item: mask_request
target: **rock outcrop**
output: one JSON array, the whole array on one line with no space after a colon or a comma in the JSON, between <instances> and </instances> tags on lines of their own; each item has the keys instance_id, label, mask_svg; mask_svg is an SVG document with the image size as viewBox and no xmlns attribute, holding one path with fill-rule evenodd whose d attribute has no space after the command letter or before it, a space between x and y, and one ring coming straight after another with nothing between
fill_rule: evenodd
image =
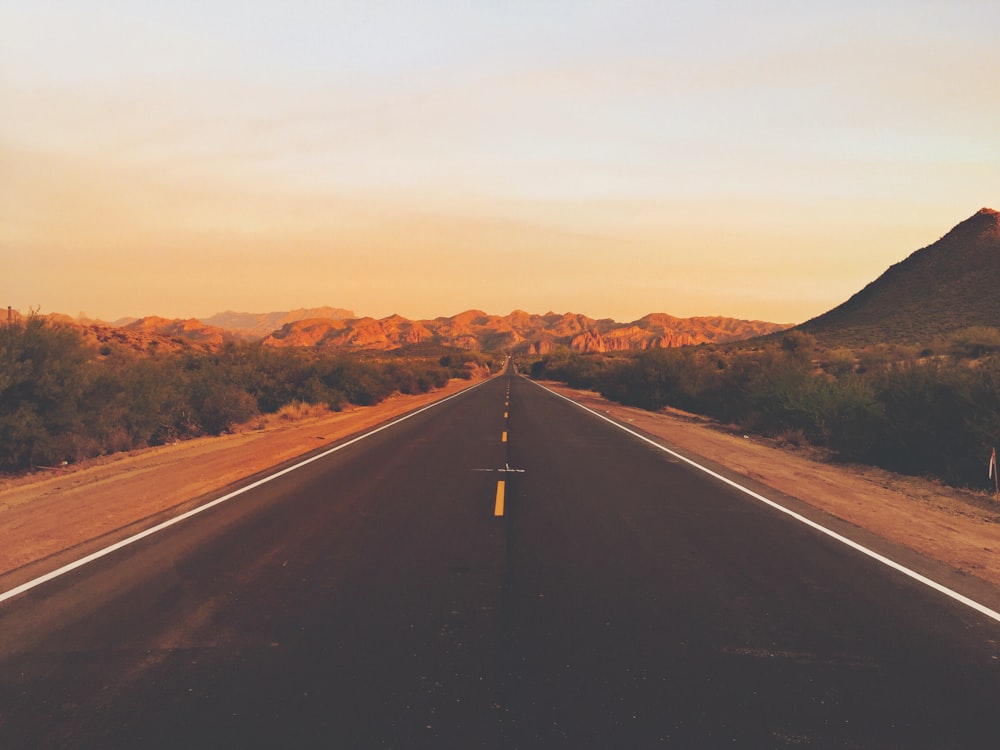
<instances>
[{"instance_id":1,"label":"rock outcrop","mask_svg":"<svg viewBox=\"0 0 1000 750\"><path fill-rule=\"evenodd\" d=\"M363 318L352 320L304 320L287 324L264 339L264 344L271 346L307 346L349 349L394 349L417 343L430 343L468 349L546 354L561 345L582 352L607 352L671 347L703 343L733 341L783 330L788 325L723 318L677 318L656 313L623 326L610 319L597 320L573 313L536 315L517 310L506 316L491 315L479 310L470 310L454 316L420 321L411 321L396 314L383 319Z\"/></svg>"},{"instance_id":2,"label":"rock outcrop","mask_svg":"<svg viewBox=\"0 0 1000 750\"><path fill-rule=\"evenodd\" d=\"M679 318L657 313L623 325L609 319L594 319L575 313L537 315L517 310L506 316L491 315L479 310L469 310L454 316L412 321L398 314L379 319L368 317L354 318L318 317L290 320L260 339L262 346L354 351L365 350L393 350L408 346L426 344L484 351L545 354L561 346L584 352L610 352L738 340L783 330L787 325L722 318ZM191 319L181 320L153 316L130 320L119 325L76 321L60 315L62 321L87 328L89 337L101 343L119 343L144 351L173 351L188 348L215 349L229 342L248 339L246 329L239 333Z\"/></svg>"}]
</instances>

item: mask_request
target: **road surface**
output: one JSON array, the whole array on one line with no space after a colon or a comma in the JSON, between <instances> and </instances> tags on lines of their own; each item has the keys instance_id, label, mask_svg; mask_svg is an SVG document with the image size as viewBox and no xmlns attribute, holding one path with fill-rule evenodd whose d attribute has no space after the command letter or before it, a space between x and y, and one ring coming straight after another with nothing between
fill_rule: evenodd
<instances>
[{"instance_id":1,"label":"road surface","mask_svg":"<svg viewBox=\"0 0 1000 750\"><path fill-rule=\"evenodd\" d=\"M1000 624L712 478L518 376L506 374L0 604L0 748L594 748L701 747L992 748L1000 744Z\"/></svg>"}]
</instances>

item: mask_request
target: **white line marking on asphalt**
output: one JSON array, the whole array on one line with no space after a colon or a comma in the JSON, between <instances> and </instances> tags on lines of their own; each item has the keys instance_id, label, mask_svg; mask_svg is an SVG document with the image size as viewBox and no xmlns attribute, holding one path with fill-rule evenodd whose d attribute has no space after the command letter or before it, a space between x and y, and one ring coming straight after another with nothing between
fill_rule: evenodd
<instances>
[{"instance_id":1,"label":"white line marking on asphalt","mask_svg":"<svg viewBox=\"0 0 1000 750\"><path fill-rule=\"evenodd\" d=\"M0 603L72 571L109 554L166 529L189 518L216 506L348 447L380 432L386 430L426 411L479 387L490 380L483 381L360 435L332 448L258 480L216 499L86 556L0 594Z\"/></svg>"},{"instance_id":2,"label":"white line marking on asphalt","mask_svg":"<svg viewBox=\"0 0 1000 750\"><path fill-rule=\"evenodd\" d=\"M964 605L995 621L1000 622L1000 613L976 601L858 543L724 476L684 456L585 406L534 381L530 381L540 388L580 408L598 418L680 460L698 470L781 512L800 522L910 578Z\"/></svg>"}]
</instances>

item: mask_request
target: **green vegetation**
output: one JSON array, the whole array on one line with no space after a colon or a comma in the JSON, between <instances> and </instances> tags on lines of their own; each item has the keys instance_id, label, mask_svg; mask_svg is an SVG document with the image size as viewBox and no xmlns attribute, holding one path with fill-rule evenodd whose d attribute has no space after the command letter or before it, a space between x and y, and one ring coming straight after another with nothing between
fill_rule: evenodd
<instances>
[{"instance_id":1,"label":"green vegetation","mask_svg":"<svg viewBox=\"0 0 1000 750\"><path fill-rule=\"evenodd\" d=\"M653 410L668 406L708 416L746 431L829 448L843 459L872 464L903 473L933 476L958 486L985 487L990 450L1000 442L1000 330L982 327L960 331L928 347L872 346L861 350L819 349L814 338L797 330L755 346L699 347L647 351L631 356L580 355L563 349L531 364L531 377L560 380L572 386L590 388L617 402Z\"/></svg>"},{"instance_id":2,"label":"green vegetation","mask_svg":"<svg viewBox=\"0 0 1000 750\"><path fill-rule=\"evenodd\" d=\"M36 315L0 328L0 471L18 471L197 436L219 434L261 415L304 404L323 405L336 411L349 404L373 405L395 393L416 394L444 386L450 378L471 378L470 366L489 367L498 364L481 353L431 347L361 356L331 355L298 349L273 349L254 344L229 344L215 352L188 352L150 356L121 345L88 343L79 329L51 323Z\"/></svg>"}]
</instances>

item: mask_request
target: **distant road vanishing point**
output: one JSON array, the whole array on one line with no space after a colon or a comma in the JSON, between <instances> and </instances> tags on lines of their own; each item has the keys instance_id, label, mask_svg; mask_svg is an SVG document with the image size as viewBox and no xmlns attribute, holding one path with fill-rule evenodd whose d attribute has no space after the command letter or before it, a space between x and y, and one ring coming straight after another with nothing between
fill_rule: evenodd
<instances>
[{"instance_id":1,"label":"distant road vanishing point","mask_svg":"<svg viewBox=\"0 0 1000 750\"><path fill-rule=\"evenodd\" d=\"M1000 625L990 614L955 601L508 371L275 478L183 521L0 603L0 748L689 748L740 747L993 748L1000 733Z\"/></svg>"}]
</instances>

